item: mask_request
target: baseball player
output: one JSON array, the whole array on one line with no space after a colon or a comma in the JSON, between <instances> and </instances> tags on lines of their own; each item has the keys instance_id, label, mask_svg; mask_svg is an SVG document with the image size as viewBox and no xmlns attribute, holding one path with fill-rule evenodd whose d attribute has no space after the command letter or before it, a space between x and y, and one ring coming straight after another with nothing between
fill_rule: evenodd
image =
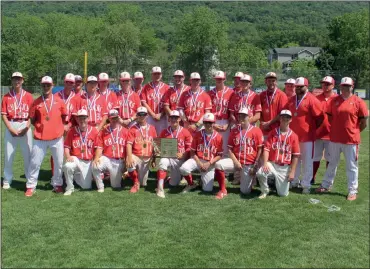
<instances>
[{"instance_id":1,"label":"baseball player","mask_svg":"<svg viewBox=\"0 0 370 269\"><path fill-rule=\"evenodd\" d=\"M112 188L118 189L121 188L121 184L124 167L124 161L126 154L126 144L128 133L127 129L123 127L119 124L119 114L117 110L113 109L109 111L109 121L110 123L103 128L98 135L96 143L96 149L93 163L92 172L94 178L97 186L98 192L104 192L104 184L101 175L104 172L109 172L110 181Z\"/></svg>"},{"instance_id":2,"label":"baseball player","mask_svg":"<svg viewBox=\"0 0 370 269\"><path fill-rule=\"evenodd\" d=\"M303 167L301 185L303 189L301 193L306 194L310 193L312 175L313 173L313 163L314 147L315 135L317 127L320 126L324 118L321 104L314 95L308 92L308 86L309 84L307 78L300 77L296 79L295 90L297 96L292 96L289 100L284 109L290 110L293 114L290 126L293 132L297 134L300 144L300 154L294 180L293 180L290 187L297 187L299 183L299 179L301 172L301 164Z\"/></svg>"},{"instance_id":3,"label":"baseball player","mask_svg":"<svg viewBox=\"0 0 370 269\"><path fill-rule=\"evenodd\" d=\"M289 193L289 184L294 178L300 152L299 141L297 136L289 127L289 125L292 120L292 113L288 110L282 110L280 113L280 126L270 132L265 142L263 156L263 166L258 170L257 175L261 190L261 195L257 198L264 199L269 194L268 177L272 175L274 178L276 190L279 196L287 196Z\"/></svg>"},{"instance_id":4,"label":"baseball player","mask_svg":"<svg viewBox=\"0 0 370 269\"><path fill-rule=\"evenodd\" d=\"M216 83L216 87L208 92L209 95L212 102L212 107L211 112L216 116L216 121L214 125L215 131L219 132L219 133L223 138L223 146L224 156L228 156L227 140L229 136L230 132L229 112L228 109L230 102L231 97L233 94L235 92L228 87L224 85L226 78L224 71L216 71L214 78Z\"/></svg>"},{"instance_id":5,"label":"baseball player","mask_svg":"<svg viewBox=\"0 0 370 269\"><path fill-rule=\"evenodd\" d=\"M89 115L89 125L95 127L100 131L106 123L108 111L107 113L107 104L105 98L100 95L100 94L96 92L98 81L95 76L89 76L87 79L86 92L81 95L80 101L74 109L73 115L75 115L79 109L83 109L87 110Z\"/></svg>"},{"instance_id":6,"label":"baseball player","mask_svg":"<svg viewBox=\"0 0 370 269\"><path fill-rule=\"evenodd\" d=\"M188 130L180 125L181 118L178 110L172 110L169 118L170 120L170 126L166 129L161 132L160 138L170 138L177 139L178 149L177 158L161 158L158 165L157 178L158 182L157 195L162 198L165 198L164 190L163 185L164 185L164 181L167 175L166 171L170 171L171 177L169 183L172 186L176 186L180 183L181 177L179 168L190 156L190 150L192 141L192 137Z\"/></svg>"},{"instance_id":7,"label":"baseball player","mask_svg":"<svg viewBox=\"0 0 370 269\"><path fill-rule=\"evenodd\" d=\"M27 175L26 191L25 195L29 197L33 195L36 188L40 168L48 147L50 149L54 162L54 171L52 181L53 190L57 193L63 193L62 167L63 163L63 143L64 125L66 122L67 114L67 110L63 100L52 94L53 82L52 78L48 76L44 76L41 81L43 92L42 96L41 96L35 100L30 109L29 116L34 127L34 141L32 149L30 163Z\"/></svg>"},{"instance_id":8,"label":"baseball player","mask_svg":"<svg viewBox=\"0 0 370 269\"><path fill-rule=\"evenodd\" d=\"M152 81L145 85L141 93L141 100L142 104L148 111L149 115L148 119L148 123L154 126L157 133L159 133L168 126L167 119L165 112L163 108L163 99L167 92L169 88L169 86L161 81L162 75L161 68L157 66L152 68Z\"/></svg>"},{"instance_id":9,"label":"baseball player","mask_svg":"<svg viewBox=\"0 0 370 269\"><path fill-rule=\"evenodd\" d=\"M325 117L323 122L319 128L317 129L315 138L314 147L313 177L310 184L314 184L317 171L318 171L322 157L324 151L324 155L326 162L326 167L328 166L329 160L329 148L328 150L329 142L330 124L325 113L324 115ZM326 76L321 80L321 84L323 92L316 97L321 103L324 112L326 111L326 107L329 101L337 95L333 90L335 83L334 79L330 76Z\"/></svg>"},{"instance_id":10,"label":"baseball player","mask_svg":"<svg viewBox=\"0 0 370 269\"><path fill-rule=\"evenodd\" d=\"M240 80L244 75L244 73L242 72L236 72L233 78L234 86L233 91L236 92L240 91L241 89Z\"/></svg>"},{"instance_id":11,"label":"baseball player","mask_svg":"<svg viewBox=\"0 0 370 269\"><path fill-rule=\"evenodd\" d=\"M83 189L91 189L92 181L92 160L94 156L96 140L98 133L97 129L90 126L88 126L88 111L82 109L77 112L76 119L78 126L72 127L68 132L64 144L64 153L66 161L63 167L63 171L66 181L66 187L64 195L68 196L71 195L74 190L73 180Z\"/></svg>"},{"instance_id":12,"label":"baseball player","mask_svg":"<svg viewBox=\"0 0 370 269\"><path fill-rule=\"evenodd\" d=\"M174 86L169 88L169 89L166 94L163 101L164 109L165 110L167 115L170 116L171 112L172 111L177 109L180 98L183 93L190 89L190 86L184 84L185 75L184 74L182 70L176 70L173 75L174 81Z\"/></svg>"},{"instance_id":13,"label":"baseball player","mask_svg":"<svg viewBox=\"0 0 370 269\"><path fill-rule=\"evenodd\" d=\"M107 111L114 109L118 110L117 96L114 91L108 88L109 84L109 77L107 73L100 73L98 76L98 88L99 86L98 93L105 99L107 106Z\"/></svg>"},{"instance_id":14,"label":"baseball player","mask_svg":"<svg viewBox=\"0 0 370 269\"><path fill-rule=\"evenodd\" d=\"M295 79L291 78L290 78L284 83L285 87L285 93L288 99L293 96L295 96Z\"/></svg>"},{"instance_id":15,"label":"baseball player","mask_svg":"<svg viewBox=\"0 0 370 269\"><path fill-rule=\"evenodd\" d=\"M179 101L178 108L181 117L184 123L184 127L188 129L191 134L202 128L202 118L204 114L211 111L212 107L212 103L211 99L207 93L200 88L201 83L201 79L199 73L191 73L190 78L191 89L182 94Z\"/></svg>"},{"instance_id":16,"label":"baseball player","mask_svg":"<svg viewBox=\"0 0 370 269\"><path fill-rule=\"evenodd\" d=\"M279 114L286 104L288 100L286 94L277 87L277 75L273 72L268 72L265 77L265 82L267 89L260 94L260 98L262 110L260 121L260 127L262 131L265 138L267 138L268 133L279 125Z\"/></svg>"},{"instance_id":17,"label":"baseball player","mask_svg":"<svg viewBox=\"0 0 370 269\"><path fill-rule=\"evenodd\" d=\"M137 124L133 125L129 130L127 142L127 151L126 166L130 176L134 184L130 191L132 193L137 193L140 188L140 183L142 186L146 186L148 177L150 163L153 167L153 162L149 163L154 153L153 139L157 137L156 129L151 125L147 123L148 112L145 107L139 107L137 111Z\"/></svg>"},{"instance_id":18,"label":"baseball player","mask_svg":"<svg viewBox=\"0 0 370 269\"><path fill-rule=\"evenodd\" d=\"M143 76L142 72L135 72L133 77L134 85L132 85L132 90L138 94L140 97L143 88L142 84L144 80L144 76Z\"/></svg>"},{"instance_id":19,"label":"baseball player","mask_svg":"<svg viewBox=\"0 0 370 269\"><path fill-rule=\"evenodd\" d=\"M191 173L195 170L199 170L201 175L202 187L203 191L210 192L213 190L214 174L214 164L221 159L223 153L222 144L223 146L222 136L212 128L215 121L215 116L211 113L206 113L203 117L204 129L195 133L191 148L191 158L184 163L180 168L180 172L185 178L188 184L184 189L182 193L186 193L198 186L193 182ZM220 188L224 189L221 183Z\"/></svg>"},{"instance_id":20,"label":"baseball player","mask_svg":"<svg viewBox=\"0 0 370 269\"><path fill-rule=\"evenodd\" d=\"M80 95L84 92L83 89L83 80L81 76L79 75L75 75L75 84L74 89L75 95Z\"/></svg>"},{"instance_id":21,"label":"baseball player","mask_svg":"<svg viewBox=\"0 0 370 269\"><path fill-rule=\"evenodd\" d=\"M261 155L263 143L263 138L262 131L257 127L249 123L249 112L246 107L242 107L238 112L239 125L232 129L228 141L229 154L230 158L225 158L215 163L215 177L220 185L220 190L216 196L217 199L222 199L228 194L225 187L225 172L233 172L237 170L241 171L240 188L241 193L248 194L251 192L253 179L255 177L258 167L258 161ZM221 188L222 184L224 188Z\"/></svg>"},{"instance_id":22,"label":"baseball player","mask_svg":"<svg viewBox=\"0 0 370 269\"><path fill-rule=\"evenodd\" d=\"M351 201L357 199L358 183L358 156L360 140L360 133L367 127L368 109L364 101L353 93L354 84L352 78L344 77L341 81L340 87L341 95L332 98L326 107L326 112L329 118L331 125L330 140L329 149L330 161L320 188L316 189L316 192L322 193L327 192L330 190L334 182L337 166L340 160L340 153L343 152L346 163L346 170L348 186L348 193L347 200Z\"/></svg>"},{"instance_id":23,"label":"baseball player","mask_svg":"<svg viewBox=\"0 0 370 269\"><path fill-rule=\"evenodd\" d=\"M13 163L16 149L19 143L21 148L24 163L24 172L27 178L30 158L30 154L32 146L32 137L29 118L29 110L33 102L33 98L31 94L25 91L22 87L24 81L23 76L20 72L14 72L11 79L12 89L2 98L2 108L1 112L3 121L6 126L4 140L4 174L3 189L9 189L13 179Z\"/></svg>"},{"instance_id":24,"label":"baseball player","mask_svg":"<svg viewBox=\"0 0 370 269\"><path fill-rule=\"evenodd\" d=\"M136 114L137 110L141 105L140 97L136 92L131 89L131 75L127 72L122 72L120 75L120 81L121 91L117 92L117 97L119 106L119 110L118 108L120 118L120 122L124 127L129 128L134 122L136 118Z\"/></svg>"}]
</instances>

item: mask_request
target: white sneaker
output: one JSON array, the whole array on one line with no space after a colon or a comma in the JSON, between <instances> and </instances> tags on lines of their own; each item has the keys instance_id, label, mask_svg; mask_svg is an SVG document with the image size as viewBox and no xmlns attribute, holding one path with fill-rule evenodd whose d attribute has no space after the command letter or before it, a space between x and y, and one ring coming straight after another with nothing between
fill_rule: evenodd
<instances>
[{"instance_id":1,"label":"white sneaker","mask_svg":"<svg viewBox=\"0 0 370 269\"><path fill-rule=\"evenodd\" d=\"M103 193L104 192L104 188L100 188L97 190L99 193Z\"/></svg>"},{"instance_id":2,"label":"white sneaker","mask_svg":"<svg viewBox=\"0 0 370 269\"><path fill-rule=\"evenodd\" d=\"M261 193L258 197L258 199L265 199L266 198L268 194L266 193Z\"/></svg>"},{"instance_id":3,"label":"white sneaker","mask_svg":"<svg viewBox=\"0 0 370 269\"><path fill-rule=\"evenodd\" d=\"M158 190L157 192L157 196L161 198L165 198L165 194L163 190Z\"/></svg>"},{"instance_id":4,"label":"white sneaker","mask_svg":"<svg viewBox=\"0 0 370 269\"><path fill-rule=\"evenodd\" d=\"M289 188L291 189L294 188L299 188L299 183L292 183L291 181L290 186Z\"/></svg>"},{"instance_id":5,"label":"white sneaker","mask_svg":"<svg viewBox=\"0 0 370 269\"><path fill-rule=\"evenodd\" d=\"M196 186L198 185L194 184L192 185L188 185L183 189L182 193L187 193L192 190L198 187Z\"/></svg>"},{"instance_id":6,"label":"white sneaker","mask_svg":"<svg viewBox=\"0 0 370 269\"><path fill-rule=\"evenodd\" d=\"M10 189L10 184L6 182L4 183L3 184L3 189L8 190L6 189Z\"/></svg>"},{"instance_id":7,"label":"white sneaker","mask_svg":"<svg viewBox=\"0 0 370 269\"><path fill-rule=\"evenodd\" d=\"M302 190L302 194L310 194L310 188L303 188Z\"/></svg>"},{"instance_id":8,"label":"white sneaker","mask_svg":"<svg viewBox=\"0 0 370 269\"><path fill-rule=\"evenodd\" d=\"M183 186L187 185L187 180L186 182L185 178L182 178L179 184L179 185Z\"/></svg>"},{"instance_id":9,"label":"white sneaker","mask_svg":"<svg viewBox=\"0 0 370 269\"><path fill-rule=\"evenodd\" d=\"M64 194L64 196L69 196L73 193L73 189L71 189L67 190Z\"/></svg>"}]
</instances>

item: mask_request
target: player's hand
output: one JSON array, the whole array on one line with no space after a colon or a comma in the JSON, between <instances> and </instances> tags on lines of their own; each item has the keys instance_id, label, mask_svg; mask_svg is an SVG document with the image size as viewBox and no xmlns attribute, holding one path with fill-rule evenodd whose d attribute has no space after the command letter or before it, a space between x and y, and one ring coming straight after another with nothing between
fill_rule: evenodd
<instances>
[{"instance_id":1,"label":"player's hand","mask_svg":"<svg viewBox=\"0 0 370 269\"><path fill-rule=\"evenodd\" d=\"M154 114L153 117L156 121L160 121L161 116L160 112L159 114Z\"/></svg>"},{"instance_id":2,"label":"player's hand","mask_svg":"<svg viewBox=\"0 0 370 269\"><path fill-rule=\"evenodd\" d=\"M199 161L197 164L198 166L201 171L205 171L203 165L203 163Z\"/></svg>"},{"instance_id":3,"label":"player's hand","mask_svg":"<svg viewBox=\"0 0 370 269\"><path fill-rule=\"evenodd\" d=\"M15 137L19 136L20 131L16 130L12 128L10 128L9 131L12 136Z\"/></svg>"},{"instance_id":4,"label":"player's hand","mask_svg":"<svg viewBox=\"0 0 370 269\"><path fill-rule=\"evenodd\" d=\"M292 182L294 180L295 174L291 171L288 176L287 180L289 181L287 182Z\"/></svg>"},{"instance_id":5,"label":"player's hand","mask_svg":"<svg viewBox=\"0 0 370 269\"><path fill-rule=\"evenodd\" d=\"M69 156L66 160L66 162L74 162L74 158L71 156Z\"/></svg>"},{"instance_id":6,"label":"player's hand","mask_svg":"<svg viewBox=\"0 0 370 269\"><path fill-rule=\"evenodd\" d=\"M123 122L123 125L128 126L130 124L130 120L128 119L126 120L121 121Z\"/></svg>"},{"instance_id":7,"label":"player's hand","mask_svg":"<svg viewBox=\"0 0 370 269\"><path fill-rule=\"evenodd\" d=\"M64 125L64 133L67 133L69 131L70 127L68 124L66 125Z\"/></svg>"},{"instance_id":8,"label":"player's hand","mask_svg":"<svg viewBox=\"0 0 370 269\"><path fill-rule=\"evenodd\" d=\"M189 128L190 125L188 121L183 121L184 125L185 128Z\"/></svg>"},{"instance_id":9,"label":"player's hand","mask_svg":"<svg viewBox=\"0 0 370 269\"><path fill-rule=\"evenodd\" d=\"M153 170L156 166L156 162L154 158L151 160L151 161L150 165L152 169L153 167Z\"/></svg>"},{"instance_id":10,"label":"player's hand","mask_svg":"<svg viewBox=\"0 0 370 269\"><path fill-rule=\"evenodd\" d=\"M183 153L179 153L178 151L177 155L177 159L179 159L179 160L183 158L184 154Z\"/></svg>"},{"instance_id":11,"label":"player's hand","mask_svg":"<svg viewBox=\"0 0 370 269\"><path fill-rule=\"evenodd\" d=\"M209 161L204 163L203 162L203 167L204 171L207 171L211 165Z\"/></svg>"},{"instance_id":12,"label":"player's hand","mask_svg":"<svg viewBox=\"0 0 370 269\"><path fill-rule=\"evenodd\" d=\"M269 130L270 125L270 121L266 122L262 122L260 123L260 127L261 129L266 131Z\"/></svg>"},{"instance_id":13,"label":"player's hand","mask_svg":"<svg viewBox=\"0 0 370 269\"><path fill-rule=\"evenodd\" d=\"M237 170L241 170L242 169L242 165L239 161L235 161L237 162L234 162L235 169Z\"/></svg>"},{"instance_id":14,"label":"player's hand","mask_svg":"<svg viewBox=\"0 0 370 269\"><path fill-rule=\"evenodd\" d=\"M255 176L257 171L257 168L253 166L249 169L249 171L248 172L250 176Z\"/></svg>"},{"instance_id":15,"label":"player's hand","mask_svg":"<svg viewBox=\"0 0 370 269\"><path fill-rule=\"evenodd\" d=\"M26 127L24 128L18 132L18 136L20 137L25 135L29 129L29 127Z\"/></svg>"},{"instance_id":16,"label":"player's hand","mask_svg":"<svg viewBox=\"0 0 370 269\"><path fill-rule=\"evenodd\" d=\"M262 166L262 171L266 174L267 174L271 171L270 170L267 164L266 164Z\"/></svg>"},{"instance_id":17,"label":"player's hand","mask_svg":"<svg viewBox=\"0 0 370 269\"><path fill-rule=\"evenodd\" d=\"M134 162L132 158L128 157L126 160L126 166L129 168L133 168L134 166Z\"/></svg>"},{"instance_id":18,"label":"player's hand","mask_svg":"<svg viewBox=\"0 0 370 269\"><path fill-rule=\"evenodd\" d=\"M94 159L93 164L96 168L99 166L100 162L100 158L98 159Z\"/></svg>"},{"instance_id":19,"label":"player's hand","mask_svg":"<svg viewBox=\"0 0 370 269\"><path fill-rule=\"evenodd\" d=\"M190 127L189 128L193 130L194 131L198 130L197 129L197 127L193 124L188 126Z\"/></svg>"}]
</instances>

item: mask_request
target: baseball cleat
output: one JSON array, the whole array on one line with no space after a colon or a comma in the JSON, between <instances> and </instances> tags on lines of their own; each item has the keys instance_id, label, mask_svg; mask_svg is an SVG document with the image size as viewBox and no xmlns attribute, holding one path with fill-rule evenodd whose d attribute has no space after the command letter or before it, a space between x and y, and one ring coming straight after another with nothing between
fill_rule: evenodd
<instances>
[{"instance_id":1,"label":"baseball cleat","mask_svg":"<svg viewBox=\"0 0 370 269\"><path fill-rule=\"evenodd\" d=\"M64 192L64 196L69 196L73 193L73 189L69 189L71 190L66 190L68 191Z\"/></svg>"},{"instance_id":2,"label":"baseball cleat","mask_svg":"<svg viewBox=\"0 0 370 269\"><path fill-rule=\"evenodd\" d=\"M233 185L239 185L240 184L240 180L239 179L235 179L230 183Z\"/></svg>"},{"instance_id":3,"label":"baseball cleat","mask_svg":"<svg viewBox=\"0 0 370 269\"><path fill-rule=\"evenodd\" d=\"M8 183L3 183L3 189L8 190L6 189L10 189L10 184Z\"/></svg>"},{"instance_id":4,"label":"baseball cleat","mask_svg":"<svg viewBox=\"0 0 370 269\"><path fill-rule=\"evenodd\" d=\"M347 196L347 200L349 201L352 201L357 199L357 194L350 194Z\"/></svg>"},{"instance_id":5,"label":"baseball cleat","mask_svg":"<svg viewBox=\"0 0 370 269\"><path fill-rule=\"evenodd\" d=\"M183 186L187 185L187 182L185 178L182 178L179 184L179 185Z\"/></svg>"},{"instance_id":6,"label":"baseball cleat","mask_svg":"<svg viewBox=\"0 0 370 269\"><path fill-rule=\"evenodd\" d=\"M157 196L163 198L165 198L165 194L163 190L158 190L157 192Z\"/></svg>"},{"instance_id":7,"label":"baseball cleat","mask_svg":"<svg viewBox=\"0 0 370 269\"><path fill-rule=\"evenodd\" d=\"M187 193L192 190L198 187L196 186L198 185L194 184L192 185L188 185L183 189L182 193Z\"/></svg>"},{"instance_id":8,"label":"baseball cleat","mask_svg":"<svg viewBox=\"0 0 370 269\"><path fill-rule=\"evenodd\" d=\"M261 193L258 197L258 199L265 199L266 198L268 194L266 193Z\"/></svg>"},{"instance_id":9,"label":"baseball cleat","mask_svg":"<svg viewBox=\"0 0 370 269\"><path fill-rule=\"evenodd\" d=\"M135 183L131 189L130 188L130 193L137 193L138 192L140 188L140 184L139 183Z\"/></svg>"},{"instance_id":10,"label":"baseball cleat","mask_svg":"<svg viewBox=\"0 0 370 269\"><path fill-rule=\"evenodd\" d=\"M220 190L216 195L216 199L219 199L220 200L227 196L227 191L225 190L226 191L222 191Z\"/></svg>"},{"instance_id":11,"label":"baseball cleat","mask_svg":"<svg viewBox=\"0 0 370 269\"><path fill-rule=\"evenodd\" d=\"M103 188L99 188L97 191L97 192L102 193L104 192L104 186Z\"/></svg>"},{"instance_id":12,"label":"baseball cleat","mask_svg":"<svg viewBox=\"0 0 370 269\"><path fill-rule=\"evenodd\" d=\"M326 193L330 191L329 189L322 187L318 187L320 188L316 188L315 191L317 193Z\"/></svg>"},{"instance_id":13,"label":"baseball cleat","mask_svg":"<svg viewBox=\"0 0 370 269\"><path fill-rule=\"evenodd\" d=\"M58 193L63 193L63 189L62 186L57 186L53 188L53 192Z\"/></svg>"},{"instance_id":14,"label":"baseball cleat","mask_svg":"<svg viewBox=\"0 0 370 269\"><path fill-rule=\"evenodd\" d=\"M303 188L302 190L302 194L310 194L310 188Z\"/></svg>"},{"instance_id":15,"label":"baseball cleat","mask_svg":"<svg viewBox=\"0 0 370 269\"><path fill-rule=\"evenodd\" d=\"M27 197L30 197L37 191L33 188L27 188L26 192L25 193L26 198Z\"/></svg>"}]
</instances>

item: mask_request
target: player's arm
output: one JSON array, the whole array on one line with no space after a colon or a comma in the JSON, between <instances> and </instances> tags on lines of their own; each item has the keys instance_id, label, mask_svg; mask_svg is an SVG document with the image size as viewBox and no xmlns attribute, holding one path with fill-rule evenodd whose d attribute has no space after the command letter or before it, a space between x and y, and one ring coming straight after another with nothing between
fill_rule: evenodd
<instances>
[{"instance_id":1,"label":"player's arm","mask_svg":"<svg viewBox=\"0 0 370 269\"><path fill-rule=\"evenodd\" d=\"M22 136L26 134L30 127L31 123L30 119L28 119L27 122L26 126L22 129L19 131L19 135L17 136Z\"/></svg>"},{"instance_id":2,"label":"player's arm","mask_svg":"<svg viewBox=\"0 0 370 269\"><path fill-rule=\"evenodd\" d=\"M288 180L289 182L293 181L294 177L295 177L295 173L298 162L299 155L293 155L292 153L292 158L290 166L290 168L288 176Z\"/></svg>"},{"instance_id":3,"label":"player's arm","mask_svg":"<svg viewBox=\"0 0 370 269\"><path fill-rule=\"evenodd\" d=\"M360 118L360 122L359 126L360 128L360 132L362 132L367 126L367 121L368 117L362 117L364 118Z\"/></svg>"},{"instance_id":4,"label":"player's arm","mask_svg":"<svg viewBox=\"0 0 370 269\"><path fill-rule=\"evenodd\" d=\"M249 122L252 124L256 123L260 118L261 117L261 113L259 110L258 112L254 112L256 113L251 117L249 118Z\"/></svg>"},{"instance_id":5,"label":"player's arm","mask_svg":"<svg viewBox=\"0 0 370 269\"><path fill-rule=\"evenodd\" d=\"M5 125L8 129L12 136L18 136L19 134L19 132L17 130L13 129L7 117L7 115L3 114L2 117L3 121Z\"/></svg>"},{"instance_id":6,"label":"player's arm","mask_svg":"<svg viewBox=\"0 0 370 269\"><path fill-rule=\"evenodd\" d=\"M163 106L165 113L169 116L171 112L171 110L168 104L164 104Z\"/></svg>"},{"instance_id":7,"label":"player's arm","mask_svg":"<svg viewBox=\"0 0 370 269\"><path fill-rule=\"evenodd\" d=\"M263 172L267 174L270 171L267 164L269 157L269 151L265 149L264 150L262 156L263 163L262 168L261 166Z\"/></svg>"},{"instance_id":8,"label":"player's arm","mask_svg":"<svg viewBox=\"0 0 370 269\"><path fill-rule=\"evenodd\" d=\"M132 145L131 143L127 143L126 148L126 152L127 156L126 161L127 168L133 168L134 166L134 164L132 156Z\"/></svg>"},{"instance_id":9,"label":"player's arm","mask_svg":"<svg viewBox=\"0 0 370 269\"><path fill-rule=\"evenodd\" d=\"M66 158L66 162L72 162L75 160L71 157L70 152L70 148L66 147L64 149L64 155Z\"/></svg>"}]
</instances>

